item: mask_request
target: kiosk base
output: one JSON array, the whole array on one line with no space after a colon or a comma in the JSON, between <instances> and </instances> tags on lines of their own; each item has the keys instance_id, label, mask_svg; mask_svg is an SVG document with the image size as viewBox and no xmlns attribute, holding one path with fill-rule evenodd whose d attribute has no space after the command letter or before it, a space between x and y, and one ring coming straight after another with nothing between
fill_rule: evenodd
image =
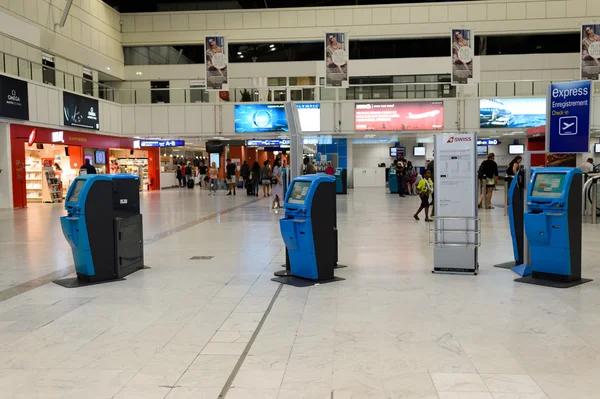
<instances>
[{"instance_id":1,"label":"kiosk base","mask_svg":"<svg viewBox=\"0 0 600 399\"><path fill-rule=\"evenodd\" d=\"M290 285L296 287L306 287L313 286L319 284L323 284L346 280L344 278L336 277L332 279L328 280L314 280L306 279L291 275L288 276L272 278L271 281L278 282L282 284Z\"/></svg>"},{"instance_id":2,"label":"kiosk base","mask_svg":"<svg viewBox=\"0 0 600 399\"><path fill-rule=\"evenodd\" d=\"M80 279L76 277L69 277L71 278L66 278L58 280L55 280L52 282L65 288L77 288L86 286L95 285L113 282L118 281L125 281L125 278L121 278L109 280L95 281L88 281Z\"/></svg>"},{"instance_id":3,"label":"kiosk base","mask_svg":"<svg viewBox=\"0 0 600 399\"><path fill-rule=\"evenodd\" d=\"M516 266L520 266L519 265L517 262L513 261L509 262L507 262L499 264L494 265L494 267L498 268L507 269L511 269Z\"/></svg>"},{"instance_id":4,"label":"kiosk base","mask_svg":"<svg viewBox=\"0 0 600 399\"><path fill-rule=\"evenodd\" d=\"M555 288L569 288L589 282L594 281L591 279L582 279L571 281L560 281L550 280L535 278L531 275L513 280L516 282L518 282L530 284L550 287Z\"/></svg>"}]
</instances>

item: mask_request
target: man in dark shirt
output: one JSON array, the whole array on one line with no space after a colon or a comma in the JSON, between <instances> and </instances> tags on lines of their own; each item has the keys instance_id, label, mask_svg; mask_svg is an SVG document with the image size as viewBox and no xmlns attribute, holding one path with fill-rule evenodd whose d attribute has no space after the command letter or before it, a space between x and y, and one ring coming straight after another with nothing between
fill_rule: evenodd
<instances>
[{"instance_id":1,"label":"man in dark shirt","mask_svg":"<svg viewBox=\"0 0 600 399\"><path fill-rule=\"evenodd\" d=\"M80 171L85 170L86 174L96 174L96 168L92 165L91 164L89 159L85 159L84 165L81 166Z\"/></svg>"},{"instance_id":2,"label":"man in dark shirt","mask_svg":"<svg viewBox=\"0 0 600 399\"><path fill-rule=\"evenodd\" d=\"M396 172L396 176L398 188L398 193L401 198L405 197L404 191L405 189L404 178L405 170L403 157L404 156L400 155L400 158L396 164L395 168Z\"/></svg>"},{"instance_id":3,"label":"man in dark shirt","mask_svg":"<svg viewBox=\"0 0 600 399\"><path fill-rule=\"evenodd\" d=\"M244 182L244 187L248 186L247 185L247 182L250 176L250 167L247 162L248 161L244 161L243 165L241 167L240 171L240 175L242 178Z\"/></svg>"},{"instance_id":4,"label":"man in dark shirt","mask_svg":"<svg viewBox=\"0 0 600 399\"><path fill-rule=\"evenodd\" d=\"M316 174L316 170L309 157L305 157L303 161L303 163L305 166L304 173L305 175L312 174Z\"/></svg>"},{"instance_id":5,"label":"man in dark shirt","mask_svg":"<svg viewBox=\"0 0 600 399\"><path fill-rule=\"evenodd\" d=\"M495 161L495 155L491 153L487 155L487 160L482 163L479 169L478 176L481 186L481 192L479 200L478 207L481 208L483 203L484 197L485 195L485 205L486 209L493 209L491 202L494 189L498 181L498 167ZM483 188L485 185L485 193Z\"/></svg>"},{"instance_id":6,"label":"man in dark shirt","mask_svg":"<svg viewBox=\"0 0 600 399\"><path fill-rule=\"evenodd\" d=\"M228 182L229 191L227 195L232 195L232 189L233 191L233 195L236 195L236 175L237 167L235 163L232 163L230 159L229 158L225 161L227 162L226 170L227 184Z\"/></svg>"}]
</instances>

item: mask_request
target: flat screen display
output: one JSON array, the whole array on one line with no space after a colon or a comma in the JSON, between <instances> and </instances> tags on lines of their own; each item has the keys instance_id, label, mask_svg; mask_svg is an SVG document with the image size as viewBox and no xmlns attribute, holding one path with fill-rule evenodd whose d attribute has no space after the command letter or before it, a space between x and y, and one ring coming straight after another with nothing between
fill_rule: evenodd
<instances>
[{"instance_id":1,"label":"flat screen display","mask_svg":"<svg viewBox=\"0 0 600 399\"><path fill-rule=\"evenodd\" d=\"M25 120L29 120L28 95L28 85L26 81L11 78L2 75L0 78L0 116L5 117Z\"/></svg>"},{"instance_id":2,"label":"flat screen display","mask_svg":"<svg viewBox=\"0 0 600 399\"><path fill-rule=\"evenodd\" d=\"M311 182L300 181L296 181L292 187L287 203L294 204L304 204Z\"/></svg>"},{"instance_id":3,"label":"flat screen display","mask_svg":"<svg viewBox=\"0 0 600 399\"><path fill-rule=\"evenodd\" d=\"M210 153L210 165L208 166L212 167L213 161L218 169L220 166L220 154L218 153Z\"/></svg>"},{"instance_id":4,"label":"flat screen display","mask_svg":"<svg viewBox=\"0 0 600 399\"><path fill-rule=\"evenodd\" d=\"M498 98L494 99L480 99L480 128L529 128L545 126L546 122L546 98Z\"/></svg>"},{"instance_id":5,"label":"flat screen display","mask_svg":"<svg viewBox=\"0 0 600 399\"><path fill-rule=\"evenodd\" d=\"M522 144L512 144L514 145L509 145L508 150L509 154L512 155L519 155L524 154L525 150L524 149L524 145Z\"/></svg>"},{"instance_id":6,"label":"flat screen display","mask_svg":"<svg viewBox=\"0 0 600 399\"><path fill-rule=\"evenodd\" d=\"M320 103L300 103L296 105L301 128L302 132L320 132Z\"/></svg>"},{"instance_id":7,"label":"flat screen display","mask_svg":"<svg viewBox=\"0 0 600 399\"><path fill-rule=\"evenodd\" d=\"M77 179L76 179L73 184L70 194L67 200L67 202L77 202L81 191L83 187L85 184L85 180Z\"/></svg>"},{"instance_id":8,"label":"flat screen display","mask_svg":"<svg viewBox=\"0 0 600 399\"><path fill-rule=\"evenodd\" d=\"M398 152L398 148L394 147L390 147L389 150L390 157L395 158L397 157Z\"/></svg>"},{"instance_id":9,"label":"flat screen display","mask_svg":"<svg viewBox=\"0 0 600 399\"><path fill-rule=\"evenodd\" d=\"M594 147L594 152L596 153L600 153L600 143L596 143Z\"/></svg>"},{"instance_id":10,"label":"flat screen display","mask_svg":"<svg viewBox=\"0 0 600 399\"><path fill-rule=\"evenodd\" d=\"M284 104L236 104L234 107L234 121L236 133L253 133L276 132L285 132L289 131Z\"/></svg>"},{"instance_id":11,"label":"flat screen display","mask_svg":"<svg viewBox=\"0 0 600 399\"><path fill-rule=\"evenodd\" d=\"M100 165L102 165L106 164L106 159L105 152L103 151L95 151L95 164Z\"/></svg>"},{"instance_id":12,"label":"flat screen display","mask_svg":"<svg viewBox=\"0 0 600 399\"><path fill-rule=\"evenodd\" d=\"M355 131L403 131L426 130L443 130L444 116L443 102L378 102L376 103L359 103L355 104Z\"/></svg>"},{"instance_id":13,"label":"flat screen display","mask_svg":"<svg viewBox=\"0 0 600 399\"><path fill-rule=\"evenodd\" d=\"M532 196L536 197L559 198L563 195L562 194L563 188L566 175L565 173L537 173L532 192Z\"/></svg>"},{"instance_id":14,"label":"flat screen display","mask_svg":"<svg viewBox=\"0 0 600 399\"><path fill-rule=\"evenodd\" d=\"M425 147L416 146L414 147L413 148L413 156L416 157L424 157L425 155Z\"/></svg>"},{"instance_id":15,"label":"flat screen display","mask_svg":"<svg viewBox=\"0 0 600 399\"><path fill-rule=\"evenodd\" d=\"M65 91L63 94L63 101L64 123L65 126L72 126L97 130L100 130L99 122L100 120L98 100L93 99L86 97L73 94Z\"/></svg>"},{"instance_id":16,"label":"flat screen display","mask_svg":"<svg viewBox=\"0 0 600 399\"><path fill-rule=\"evenodd\" d=\"M477 145L477 155L487 155L488 153L488 146L486 145Z\"/></svg>"}]
</instances>

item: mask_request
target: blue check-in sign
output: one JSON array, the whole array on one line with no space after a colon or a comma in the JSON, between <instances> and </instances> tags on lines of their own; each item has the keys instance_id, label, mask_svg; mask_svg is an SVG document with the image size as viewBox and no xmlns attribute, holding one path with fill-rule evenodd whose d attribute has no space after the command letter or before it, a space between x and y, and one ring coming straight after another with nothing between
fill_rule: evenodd
<instances>
[{"instance_id":1,"label":"blue check-in sign","mask_svg":"<svg viewBox=\"0 0 600 399\"><path fill-rule=\"evenodd\" d=\"M580 81L551 84L548 95L548 113L547 120L548 132L547 136L548 144L548 152L553 153L587 153L589 149L590 113L591 109L591 80Z\"/></svg>"}]
</instances>

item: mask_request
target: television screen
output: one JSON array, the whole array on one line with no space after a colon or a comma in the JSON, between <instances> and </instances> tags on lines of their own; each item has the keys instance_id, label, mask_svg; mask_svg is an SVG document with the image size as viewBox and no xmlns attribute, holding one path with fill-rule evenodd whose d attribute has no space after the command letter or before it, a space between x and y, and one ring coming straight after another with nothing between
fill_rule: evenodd
<instances>
[{"instance_id":1,"label":"television screen","mask_svg":"<svg viewBox=\"0 0 600 399\"><path fill-rule=\"evenodd\" d=\"M308 190L312 182L304 181L296 181L290 190L292 190L290 194L287 202L291 204L304 204Z\"/></svg>"},{"instance_id":2,"label":"television screen","mask_svg":"<svg viewBox=\"0 0 600 399\"><path fill-rule=\"evenodd\" d=\"M424 157L425 155L425 147L418 146L414 146L416 147L413 147L413 156L418 157Z\"/></svg>"},{"instance_id":3,"label":"television screen","mask_svg":"<svg viewBox=\"0 0 600 399\"><path fill-rule=\"evenodd\" d=\"M207 141L206 144L206 151L209 153L217 153L217 154L221 153L223 149L223 145L221 142L217 141Z\"/></svg>"},{"instance_id":4,"label":"television screen","mask_svg":"<svg viewBox=\"0 0 600 399\"><path fill-rule=\"evenodd\" d=\"M355 131L401 131L424 130L443 130L444 116L443 102L378 102L376 103L359 103L355 104Z\"/></svg>"},{"instance_id":5,"label":"television screen","mask_svg":"<svg viewBox=\"0 0 600 399\"><path fill-rule=\"evenodd\" d=\"M486 145L477 145L477 155L487 155L488 153L488 146Z\"/></svg>"},{"instance_id":6,"label":"television screen","mask_svg":"<svg viewBox=\"0 0 600 399\"><path fill-rule=\"evenodd\" d=\"M397 150L399 150L395 147L390 147L389 149L389 153L390 157L395 158L396 158L398 153Z\"/></svg>"},{"instance_id":7,"label":"television screen","mask_svg":"<svg viewBox=\"0 0 600 399\"><path fill-rule=\"evenodd\" d=\"M480 99L480 128L531 128L546 125L546 98L496 98L494 99Z\"/></svg>"},{"instance_id":8,"label":"television screen","mask_svg":"<svg viewBox=\"0 0 600 399\"><path fill-rule=\"evenodd\" d=\"M600 153L600 143L596 143L594 147L594 152L596 153Z\"/></svg>"},{"instance_id":9,"label":"television screen","mask_svg":"<svg viewBox=\"0 0 600 399\"><path fill-rule=\"evenodd\" d=\"M106 164L106 160L105 151L95 151L95 164L102 164L100 165Z\"/></svg>"},{"instance_id":10,"label":"television screen","mask_svg":"<svg viewBox=\"0 0 600 399\"><path fill-rule=\"evenodd\" d=\"M76 179L73 184L71 191L67 200L67 202L77 202L80 194L81 190L85 184L85 180Z\"/></svg>"},{"instance_id":11,"label":"television screen","mask_svg":"<svg viewBox=\"0 0 600 399\"><path fill-rule=\"evenodd\" d=\"M64 125L91 129L100 130L99 121L100 121L98 100L66 92L63 92L64 120Z\"/></svg>"},{"instance_id":12,"label":"television screen","mask_svg":"<svg viewBox=\"0 0 600 399\"><path fill-rule=\"evenodd\" d=\"M320 103L296 103L300 125L303 132L320 132Z\"/></svg>"},{"instance_id":13,"label":"television screen","mask_svg":"<svg viewBox=\"0 0 600 399\"><path fill-rule=\"evenodd\" d=\"M276 132L285 132L289 131L284 104L236 104L234 107L234 121L236 133L253 133Z\"/></svg>"},{"instance_id":14,"label":"television screen","mask_svg":"<svg viewBox=\"0 0 600 399\"><path fill-rule=\"evenodd\" d=\"M564 184L564 180L567 174L564 173L537 173L536 177L532 191L532 196L553 198L557 198L561 197Z\"/></svg>"},{"instance_id":15,"label":"television screen","mask_svg":"<svg viewBox=\"0 0 600 399\"><path fill-rule=\"evenodd\" d=\"M210 165L208 166L212 167L212 164L215 163L217 168L221 167L220 166L220 154L218 153L210 153Z\"/></svg>"},{"instance_id":16,"label":"television screen","mask_svg":"<svg viewBox=\"0 0 600 399\"><path fill-rule=\"evenodd\" d=\"M525 150L524 149L525 146L522 144L514 144L508 146L508 151L510 155L519 155L524 154Z\"/></svg>"}]
</instances>

